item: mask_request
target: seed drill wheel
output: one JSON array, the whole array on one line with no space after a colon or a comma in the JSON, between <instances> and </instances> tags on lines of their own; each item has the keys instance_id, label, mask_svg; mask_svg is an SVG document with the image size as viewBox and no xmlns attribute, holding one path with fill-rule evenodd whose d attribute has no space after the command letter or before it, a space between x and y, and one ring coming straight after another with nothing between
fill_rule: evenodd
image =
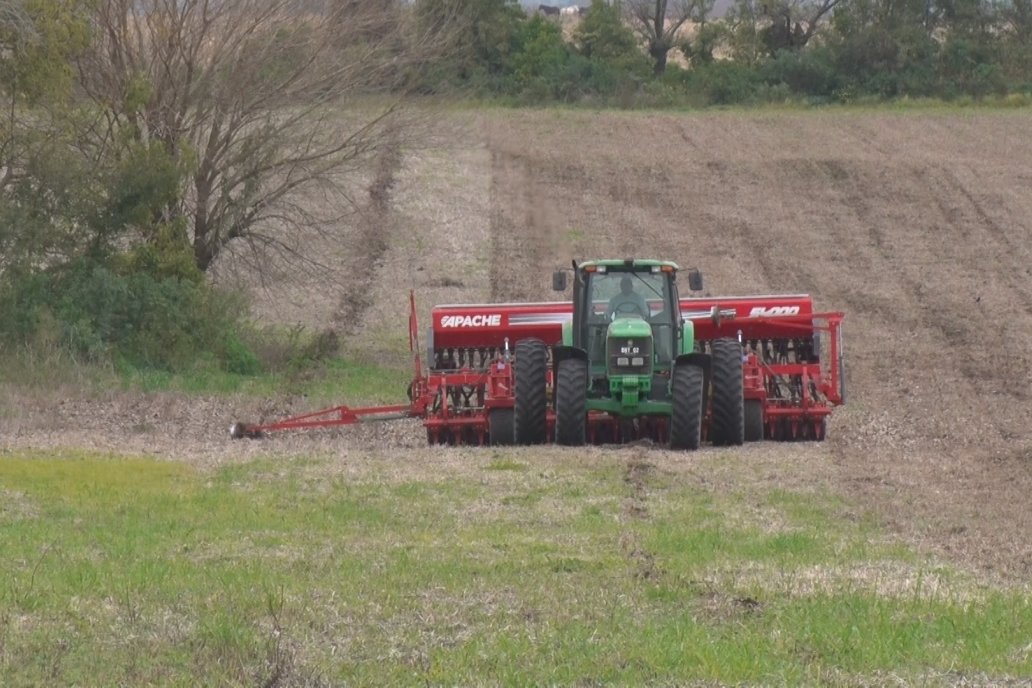
<instances>
[{"instance_id":1,"label":"seed drill wheel","mask_svg":"<svg viewBox=\"0 0 1032 688\"><path fill-rule=\"evenodd\" d=\"M491 446L506 445L512 445L514 442L514 413L513 409L507 408L498 408L490 411L488 415L489 430L489 442Z\"/></svg>"},{"instance_id":2,"label":"seed drill wheel","mask_svg":"<svg viewBox=\"0 0 1032 688\"><path fill-rule=\"evenodd\" d=\"M516 444L524 445L543 444L547 439L547 400L546 395L547 373L547 350L545 344L537 339L525 339L517 342L514 351L515 356L514 411L514 439Z\"/></svg>"},{"instance_id":3,"label":"seed drill wheel","mask_svg":"<svg viewBox=\"0 0 1032 688\"><path fill-rule=\"evenodd\" d=\"M580 359L567 359L559 362L556 383L556 414L555 437L557 445L580 446L586 442L586 407L588 376L588 362Z\"/></svg>"},{"instance_id":4,"label":"seed drill wheel","mask_svg":"<svg viewBox=\"0 0 1032 688\"><path fill-rule=\"evenodd\" d=\"M742 349L741 345L736 339L716 339L712 344L712 389L710 438L715 446L741 445L745 440L745 416L744 411Z\"/></svg>"},{"instance_id":5,"label":"seed drill wheel","mask_svg":"<svg viewBox=\"0 0 1032 688\"><path fill-rule=\"evenodd\" d=\"M695 450L700 446L703 411L704 372L702 368L688 364L674 366L671 382L672 409L669 433L671 449L682 449Z\"/></svg>"},{"instance_id":6,"label":"seed drill wheel","mask_svg":"<svg viewBox=\"0 0 1032 688\"><path fill-rule=\"evenodd\" d=\"M762 441L764 433L763 410L763 402L755 399L745 400L744 407L745 418L744 422L745 442Z\"/></svg>"}]
</instances>

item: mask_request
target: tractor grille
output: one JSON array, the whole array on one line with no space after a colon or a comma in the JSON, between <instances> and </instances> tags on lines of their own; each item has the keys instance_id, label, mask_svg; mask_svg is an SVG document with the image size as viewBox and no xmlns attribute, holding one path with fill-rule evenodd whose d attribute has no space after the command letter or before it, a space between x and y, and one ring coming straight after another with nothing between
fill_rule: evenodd
<instances>
[{"instance_id":1,"label":"tractor grille","mask_svg":"<svg viewBox=\"0 0 1032 688\"><path fill-rule=\"evenodd\" d=\"M607 345L607 349L609 369L613 374L626 375L642 375L651 374L652 368L652 341L650 337L632 339L622 338L610 338Z\"/></svg>"}]
</instances>

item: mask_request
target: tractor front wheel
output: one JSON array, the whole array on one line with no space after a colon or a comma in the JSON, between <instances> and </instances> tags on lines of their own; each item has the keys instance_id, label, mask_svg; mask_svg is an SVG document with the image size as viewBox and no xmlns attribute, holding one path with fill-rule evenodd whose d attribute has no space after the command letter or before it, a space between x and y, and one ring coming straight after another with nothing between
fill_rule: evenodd
<instances>
[{"instance_id":1,"label":"tractor front wheel","mask_svg":"<svg viewBox=\"0 0 1032 688\"><path fill-rule=\"evenodd\" d=\"M712 389L710 439L715 446L742 445L745 439L743 380L743 360L741 344L736 339L725 338L712 341Z\"/></svg>"},{"instance_id":2,"label":"tractor front wheel","mask_svg":"<svg viewBox=\"0 0 1032 688\"><path fill-rule=\"evenodd\" d=\"M567 359L559 362L557 372L556 393L555 439L557 444L569 446L580 446L585 443L586 433L586 407L588 376L588 362L581 359Z\"/></svg>"},{"instance_id":3,"label":"tractor front wheel","mask_svg":"<svg viewBox=\"0 0 1032 688\"><path fill-rule=\"evenodd\" d=\"M540 339L524 339L516 343L514 352L515 356L514 371L515 375L514 390L514 440L516 444L523 445L544 444L547 439L547 348Z\"/></svg>"},{"instance_id":4,"label":"tractor front wheel","mask_svg":"<svg viewBox=\"0 0 1032 688\"><path fill-rule=\"evenodd\" d=\"M675 365L672 375L671 386L672 408L669 433L671 449L680 449L695 450L700 446L703 411L704 372L702 368L689 364Z\"/></svg>"}]
</instances>

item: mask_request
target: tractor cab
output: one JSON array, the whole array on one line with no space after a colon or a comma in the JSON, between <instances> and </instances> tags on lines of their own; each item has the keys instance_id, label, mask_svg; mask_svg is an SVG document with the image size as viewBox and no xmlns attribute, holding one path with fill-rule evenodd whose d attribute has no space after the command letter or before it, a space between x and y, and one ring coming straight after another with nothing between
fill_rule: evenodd
<instances>
[{"instance_id":1,"label":"tractor cab","mask_svg":"<svg viewBox=\"0 0 1032 688\"><path fill-rule=\"evenodd\" d=\"M652 375L654 369L669 368L680 319L675 281L676 267L670 266L632 264L607 265L603 263L587 264L582 267L574 286L573 346L586 349L592 370L608 377L627 375Z\"/></svg>"},{"instance_id":2,"label":"tractor cab","mask_svg":"<svg viewBox=\"0 0 1032 688\"><path fill-rule=\"evenodd\" d=\"M564 344L586 351L593 378L633 375L651 377L654 373L668 371L678 351L683 332L676 279L678 268L675 263L653 260L611 260L584 262L575 268L573 291L573 319L563 337ZM701 275L695 270L688 275L692 289L701 288ZM565 273L556 273L556 287L565 289Z\"/></svg>"}]
</instances>

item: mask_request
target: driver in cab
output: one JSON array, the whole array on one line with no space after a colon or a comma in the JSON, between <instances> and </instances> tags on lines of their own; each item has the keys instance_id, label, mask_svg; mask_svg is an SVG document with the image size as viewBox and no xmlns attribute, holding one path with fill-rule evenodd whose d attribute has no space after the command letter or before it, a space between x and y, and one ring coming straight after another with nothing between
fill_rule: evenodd
<instances>
[{"instance_id":1,"label":"driver in cab","mask_svg":"<svg viewBox=\"0 0 1032 688\"><path fill-rule=\"evenodd\" d=\"M633 281L631 275L624 275L620 282L620 292L611 298L607 310L607 318L611 320L617 317L632 317L637 316L647 319L649 315L649 308L644 298L633 290Z\"/></svg>"}]
</instances>

